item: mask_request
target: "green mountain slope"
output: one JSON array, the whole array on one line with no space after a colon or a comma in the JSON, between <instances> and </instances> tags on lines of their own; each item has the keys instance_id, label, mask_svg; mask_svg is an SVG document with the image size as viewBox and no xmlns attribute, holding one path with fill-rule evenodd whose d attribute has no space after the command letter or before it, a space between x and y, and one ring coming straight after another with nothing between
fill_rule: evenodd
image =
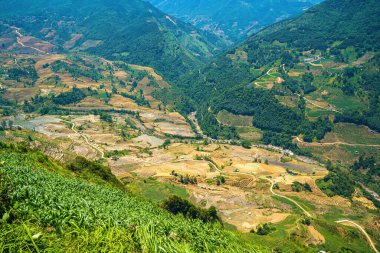
<instances>
[{"instance_id":1,"label":"green mountain slope","mask_svg":"<svg viewBox=\"0 0 380 253\"><path fill-rule=\"evenodd\" d=\"M93 53L112 59L118 59L138 64L152 66L169 75L178 75L199 64L205 59L213 55L215 47L212 43L217 42L217 38L204 33L200 33L193 27L166 15L148 3L138 0L123 1L119 0L107 1L103 0L89 1L50 1L42 0L36 1L25 0L15 2L1 1L0 18L3 24L1 31L10 34L12 30L9 26L20 28L23 35L30 35L54 45L54 50L59 52L71 50ZM11 44L9 49L15 49Z\"/></svg>"},{"instance_id":2,"label":"green mountain slope","mask_svg":"<svg viewBox=\"0 0 380 253\"><path fill-rule=\"evenodd\" d=\"M295 0L279 1L245 0L247 1L213 0L198 0L194 1L178 0L150 0L150 2L160 9L183 20L192 24L201 29L210 31L227 41L236 42L259 30L268 25L272 24L277 21L296 15L320 1L301 1Z\"/></svg>"},{"instance_id":3,"label":"green mountain slope","mask_svg":"<svg viewBox=\"0 0 380 253\"><path fill-rule=\"evenodd\" d=\"M379 40L380 38L380 21L379 14L380 8L378 2L373 0L365 1L353 1L347 0L345 1L325 1L306 12L299 17L272 25L257 35L253 37L253 40L264 40L268 42L279 41L300 49L325 49L333 47L334 50L351 46L364 51L369 50L379 50L380 46Z\"/></svg>"},{"instance_id":4,"label":"green mountain slope","mask_svg":"<svg viewBox=\"0 0 380 253\"><path fill-rule=\"evenodd\" d=\"M325 117L346 115L354 110L356 115L363 115L358 121L366 123L374 129L379 129L379 84L375 81L380 69L369 66L377 66L380 34L378 29L380 22L379 17L380 7L376 1L327 0L307 11L299 17L275 24L252 36L249 40L237 47L215 58L209 65L178 82L199 105L199 120L205 131L215 137L228 137L232 135L219 130L221 125L212 117L223 109L238 114L254 116L253 125L265 130L263 142L295 148L290 136L302 134L307 141L322 139L325 133L331 130L331 122ZM319 102L326 103L325 107L314 105ZM370 73L362 69L371 69Z\"/></svg>"}]
</instances>

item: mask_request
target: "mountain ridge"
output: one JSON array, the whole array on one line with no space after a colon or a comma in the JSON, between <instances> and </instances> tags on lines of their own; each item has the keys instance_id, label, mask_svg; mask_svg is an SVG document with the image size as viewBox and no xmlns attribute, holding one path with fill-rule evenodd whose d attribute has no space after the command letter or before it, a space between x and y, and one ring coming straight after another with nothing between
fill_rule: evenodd
<instances>
[{"instance_id":1,"label":"mountain ridge","mask_svg":"<svg viewBox=\"0 0 380 253\"><path fill-rule=\"evenodd\" d=\"M98 0L94 1L34 1L30 6L30 1L26 0L15 3L3 2L1 18L4 23L23 29L26 35L31 35L57 46L62 51L66 50L65 43L73 43L68 49L98 54L111 59L118 59L142 65L149 65L171 76L179 75L213 55L218 48L212 41L217 42L216 38L211 35L198 31L189 25L168 16L146 2L135 0L126 2L117 0L109 1ZM73 34L77 35L74 39Z\"/></svg>"},{"instance_id":2,"label":"mountain ridge","mask_svg":"<svg viewBox=\"0 0 380 253\"><path fill-rule=\"evenodd\" d=\"M245 39L249 35L258 31L266 26L283 19L289 18L298 14L320 1L258 1L254 0L242 1L227 1L229 0L220 1L200 0L196 1L174 0L149 0L158 8L183 20L192 24L201 29L210 31L226 41L230 43L235 43Z\"/></svg>"}]
</instances>

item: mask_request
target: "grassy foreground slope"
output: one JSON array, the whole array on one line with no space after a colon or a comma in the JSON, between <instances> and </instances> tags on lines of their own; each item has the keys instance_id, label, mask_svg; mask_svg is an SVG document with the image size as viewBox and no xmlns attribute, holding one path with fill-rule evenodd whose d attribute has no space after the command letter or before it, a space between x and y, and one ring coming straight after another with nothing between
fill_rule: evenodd
<instances>
[{"instance_id":1,"label":"grassy foreground slope","mask_svg":"<svg viewBox=\"0 0 380 253\"><path fill-rule=\"evenodd\" d=\"M50 161L43 155L11 145L1 144L0 162L0 213L1 217L0 236L0 252L26 251L71 252L137 252L267 252L242 240L237 234L224 230L221 225L204 223L198 220L189 220L182 217L172 215L151 203L130 195L112 186L105 184L94 184L76 177L58 165Z\"/></svg>"}]
</instances>

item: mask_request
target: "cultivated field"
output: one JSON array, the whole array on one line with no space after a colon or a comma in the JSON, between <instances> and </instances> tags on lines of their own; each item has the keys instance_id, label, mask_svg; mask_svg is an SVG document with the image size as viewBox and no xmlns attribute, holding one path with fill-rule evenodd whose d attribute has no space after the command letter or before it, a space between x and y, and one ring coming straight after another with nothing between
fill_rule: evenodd
<instances>
[{"instance_id":1,"label":"cultivated field","mask_svg":"<svg viewBox=\"0 0 380 253\"><path fill-rule=\"evenodd\" d=\"M169 85L151 68L133 65L125 65L86 55L40 55L26 56L4 56L0 58L5 68L34 66L38 76L35 80L22 77L20 81L3 79L7 97L22 102L38 95L49 97L70 91L75 87L85 90L89 93L78 102L60 106L61 113L41 116L38 111L8 116L20 130L6 132L4 138L10 141L27 141L34 147L62 162L71 161L76 154L109 165L113 173L124 182L131 191L145 198L159 202L171 194L177 194L203 207L215 206L226 227L247 233L266 223L279 229L269 236L284 238L299 233L302 243L318 245L333 241L342 242L349 230L339 227L339 236L331 239L329 232L333 222L339 218L351 217L369 227L372 234L380 234L375 215L367 211L375 208L358 193L352 201L339 197L329 197L319 190L315 181L326 176L329 172L317 163L306 163L280 153L260 148L246 149L240 146L220 143L208 143L195 139L196 135L187 120L180 114L161 107L162 102L154 98L153 92ZM327 134L321 143L299 143L318 155L335 161L342 160L351 162L363 153L378 155L379 135L366 128L347 124L337 124L333 132ZM254 117L235 115L222 110L217 117L220 123L235 127L242 138L258 142L263 134L253 126ZM310 113L329 112L341 107L320 99L312 93L307 106ZM279 85L283 82L278 79L278 69L270 69L263 78L275 85ZM310 185L312 192L294 192L292 186L294 182ZM299 97L281 96L279 101L290 106L297 106ZM304 209L316 220L311 227L301 223L305 215ZM69 70L52 68L59 60L74 68ZM89 63L97 70L95 79L87 72ZM181 182L181 176L197 180L194 184ZM326 89L325 95L334 92ZM277 188L273 192L272 188L275 183ZM25 85L25 81L31 82L29 86Z\"/></svg>"}]
</instances>

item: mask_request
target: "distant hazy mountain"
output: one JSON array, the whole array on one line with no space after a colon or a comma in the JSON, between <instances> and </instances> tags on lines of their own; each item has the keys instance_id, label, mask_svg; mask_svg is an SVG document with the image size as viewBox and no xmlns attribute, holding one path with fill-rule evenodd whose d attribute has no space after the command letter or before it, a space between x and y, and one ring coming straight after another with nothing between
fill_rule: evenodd
<instances>
[{"instance_id":1,"label":"distant hazy mountain","mask_svg":"<svg viewBox=\"0 0 380 253\"><path fill-rule=\"evenodd\" d=\"M60 51L78 50L104 56L111 59L119 59L133 63L152 66L165 73L175 76L183 73L204 59L212 56L215 48L210 41L216 38L206 37L199 33L194 27L169 16L157 9L149 3L139 0L81 0L30 0L8 1L1 0L0 17L2 34L12 34L11 26L19 28L23 35L32 36L52 44Z\"/></svg>"},{"instance_id":2,"label":"distant hazy mountain","mask_svg":"<svg viewBox=\"0 0 380 253\"><path fill-rule=\"evenodd\" d=\"M320 2L320 0L243 0L239 1L235 0L148 0L158 8L165 12L175 16L194 25L199 28L210 31L226 40L235 42L268 25L280 20L294 16L309 8L314 4Z\"/></svg>"}]
</instances>

